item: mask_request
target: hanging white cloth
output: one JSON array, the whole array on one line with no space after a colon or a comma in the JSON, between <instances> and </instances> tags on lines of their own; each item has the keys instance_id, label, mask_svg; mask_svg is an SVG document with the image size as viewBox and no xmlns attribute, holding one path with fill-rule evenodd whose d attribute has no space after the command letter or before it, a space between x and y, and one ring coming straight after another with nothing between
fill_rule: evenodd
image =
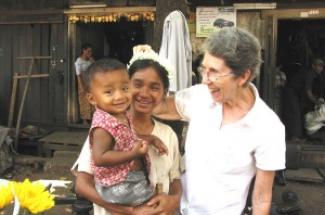
<instances>
[{"instance_id":1,"label":"hanging white cloth","mask_svg":"<svg viewBox=\"0 0 325 215\"><path fill-rule=\"evenodd\" d=\"M160 56L167 58L170 63L175 70L170 79L170 91L177 91L188 87L192 85L192 50L189 31L186 19L181 11L173 11L165 18L163 28L163 32L162 41L159 53Z\"/></svg>"}]
</instances>

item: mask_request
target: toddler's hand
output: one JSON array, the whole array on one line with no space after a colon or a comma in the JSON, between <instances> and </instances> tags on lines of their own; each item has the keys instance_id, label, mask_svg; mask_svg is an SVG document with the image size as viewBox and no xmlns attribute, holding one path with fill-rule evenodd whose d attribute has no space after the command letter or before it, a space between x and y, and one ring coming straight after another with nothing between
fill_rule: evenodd
<instances>
[{"instance_id":1,"label":"toddler's hand","mask_svg":"<svg viewBox=\"0 0 325 215\"><path fill-rule=\"evenodd\" d=\"M147 154L148 150L148 142L143 140L141 140L135 143L133 149L132 147L132 151L137 155L135 156L142 156L146 154Z\"/></svg>"},{"instance_id":2,"label":"toddler's hand","mask_svg":"<svg viewBox=\"0 0 325 215\"><path fill-rule=\"evenodd\" d=\"M168 149L164 143L157 137L156 136L152 136L152 138L150 144L151 144L158 150L158 154L160 155L164 155L164 154L168 155Z\"/></svg>"}]
</instances>

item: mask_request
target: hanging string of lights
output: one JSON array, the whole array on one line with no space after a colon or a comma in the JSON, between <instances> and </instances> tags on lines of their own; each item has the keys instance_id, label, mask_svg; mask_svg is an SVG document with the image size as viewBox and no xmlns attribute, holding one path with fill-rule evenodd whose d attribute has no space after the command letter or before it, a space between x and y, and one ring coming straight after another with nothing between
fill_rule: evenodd
<instances>
[{"instance_id":1,"label":"hanging string of lights","mask_svg":"<svg viewBox=\"0 0 325 215\"><path fill-rule=\"evenodd\" d=\"M104 15L103 14L97 15L83 15L85 14L71 15L69 17L69 22L74 23L101 23L118 22L121 18L125 18L129 21L133 22L142 21L154 21L155 19L155 13L153 12L132 12L128 13L111 13Z\"/></svg>"}]
</instances>

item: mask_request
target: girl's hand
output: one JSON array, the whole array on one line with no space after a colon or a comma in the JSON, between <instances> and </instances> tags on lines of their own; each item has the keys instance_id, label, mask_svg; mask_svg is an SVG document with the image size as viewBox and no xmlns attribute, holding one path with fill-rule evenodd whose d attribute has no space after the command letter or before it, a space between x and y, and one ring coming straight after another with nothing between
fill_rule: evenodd
<instances>
[{"instance_id":1,"label":"girl's hand","mask_svg":"<svg viewBox=\"0 0 325 215\"><path fill-rule=\"evenodd\" d=\"M161 155L165 154L168 155L168 149L166 145L157 137L153 135L145 135L137 134L139 138L140 138L148 142L148 144L152 145L158 150L158 154Z\"/></svg>"},{"instance_id":2,"label":"girl's hand","mask_svg":"<svg viewBox=\"0 0 325 215\"><path fill-rule=\"evenodd\" d=\"M133 149L132 147L132 152L135 153L135 156L143 156L148 153L148 142L143 140L141 140L135 143Z\"/></svg>"}]
</instances>

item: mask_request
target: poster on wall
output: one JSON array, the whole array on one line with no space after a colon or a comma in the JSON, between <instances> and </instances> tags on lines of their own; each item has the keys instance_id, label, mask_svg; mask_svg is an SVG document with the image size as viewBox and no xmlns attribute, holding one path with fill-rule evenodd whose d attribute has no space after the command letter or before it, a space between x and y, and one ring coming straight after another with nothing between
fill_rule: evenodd
<instances>
[{"instance_id":1,"label":"poster on wall","mask_svg":"<svg viewBox=\"0 0 325 215\"><path fill-rule=\"evenodd\" d=\"M196 37L208 37L211 33L219 30L224 27L231 27L236 26L236 10L232 7L197 7L196 10Z\"/></svg>"}]
</instances>

